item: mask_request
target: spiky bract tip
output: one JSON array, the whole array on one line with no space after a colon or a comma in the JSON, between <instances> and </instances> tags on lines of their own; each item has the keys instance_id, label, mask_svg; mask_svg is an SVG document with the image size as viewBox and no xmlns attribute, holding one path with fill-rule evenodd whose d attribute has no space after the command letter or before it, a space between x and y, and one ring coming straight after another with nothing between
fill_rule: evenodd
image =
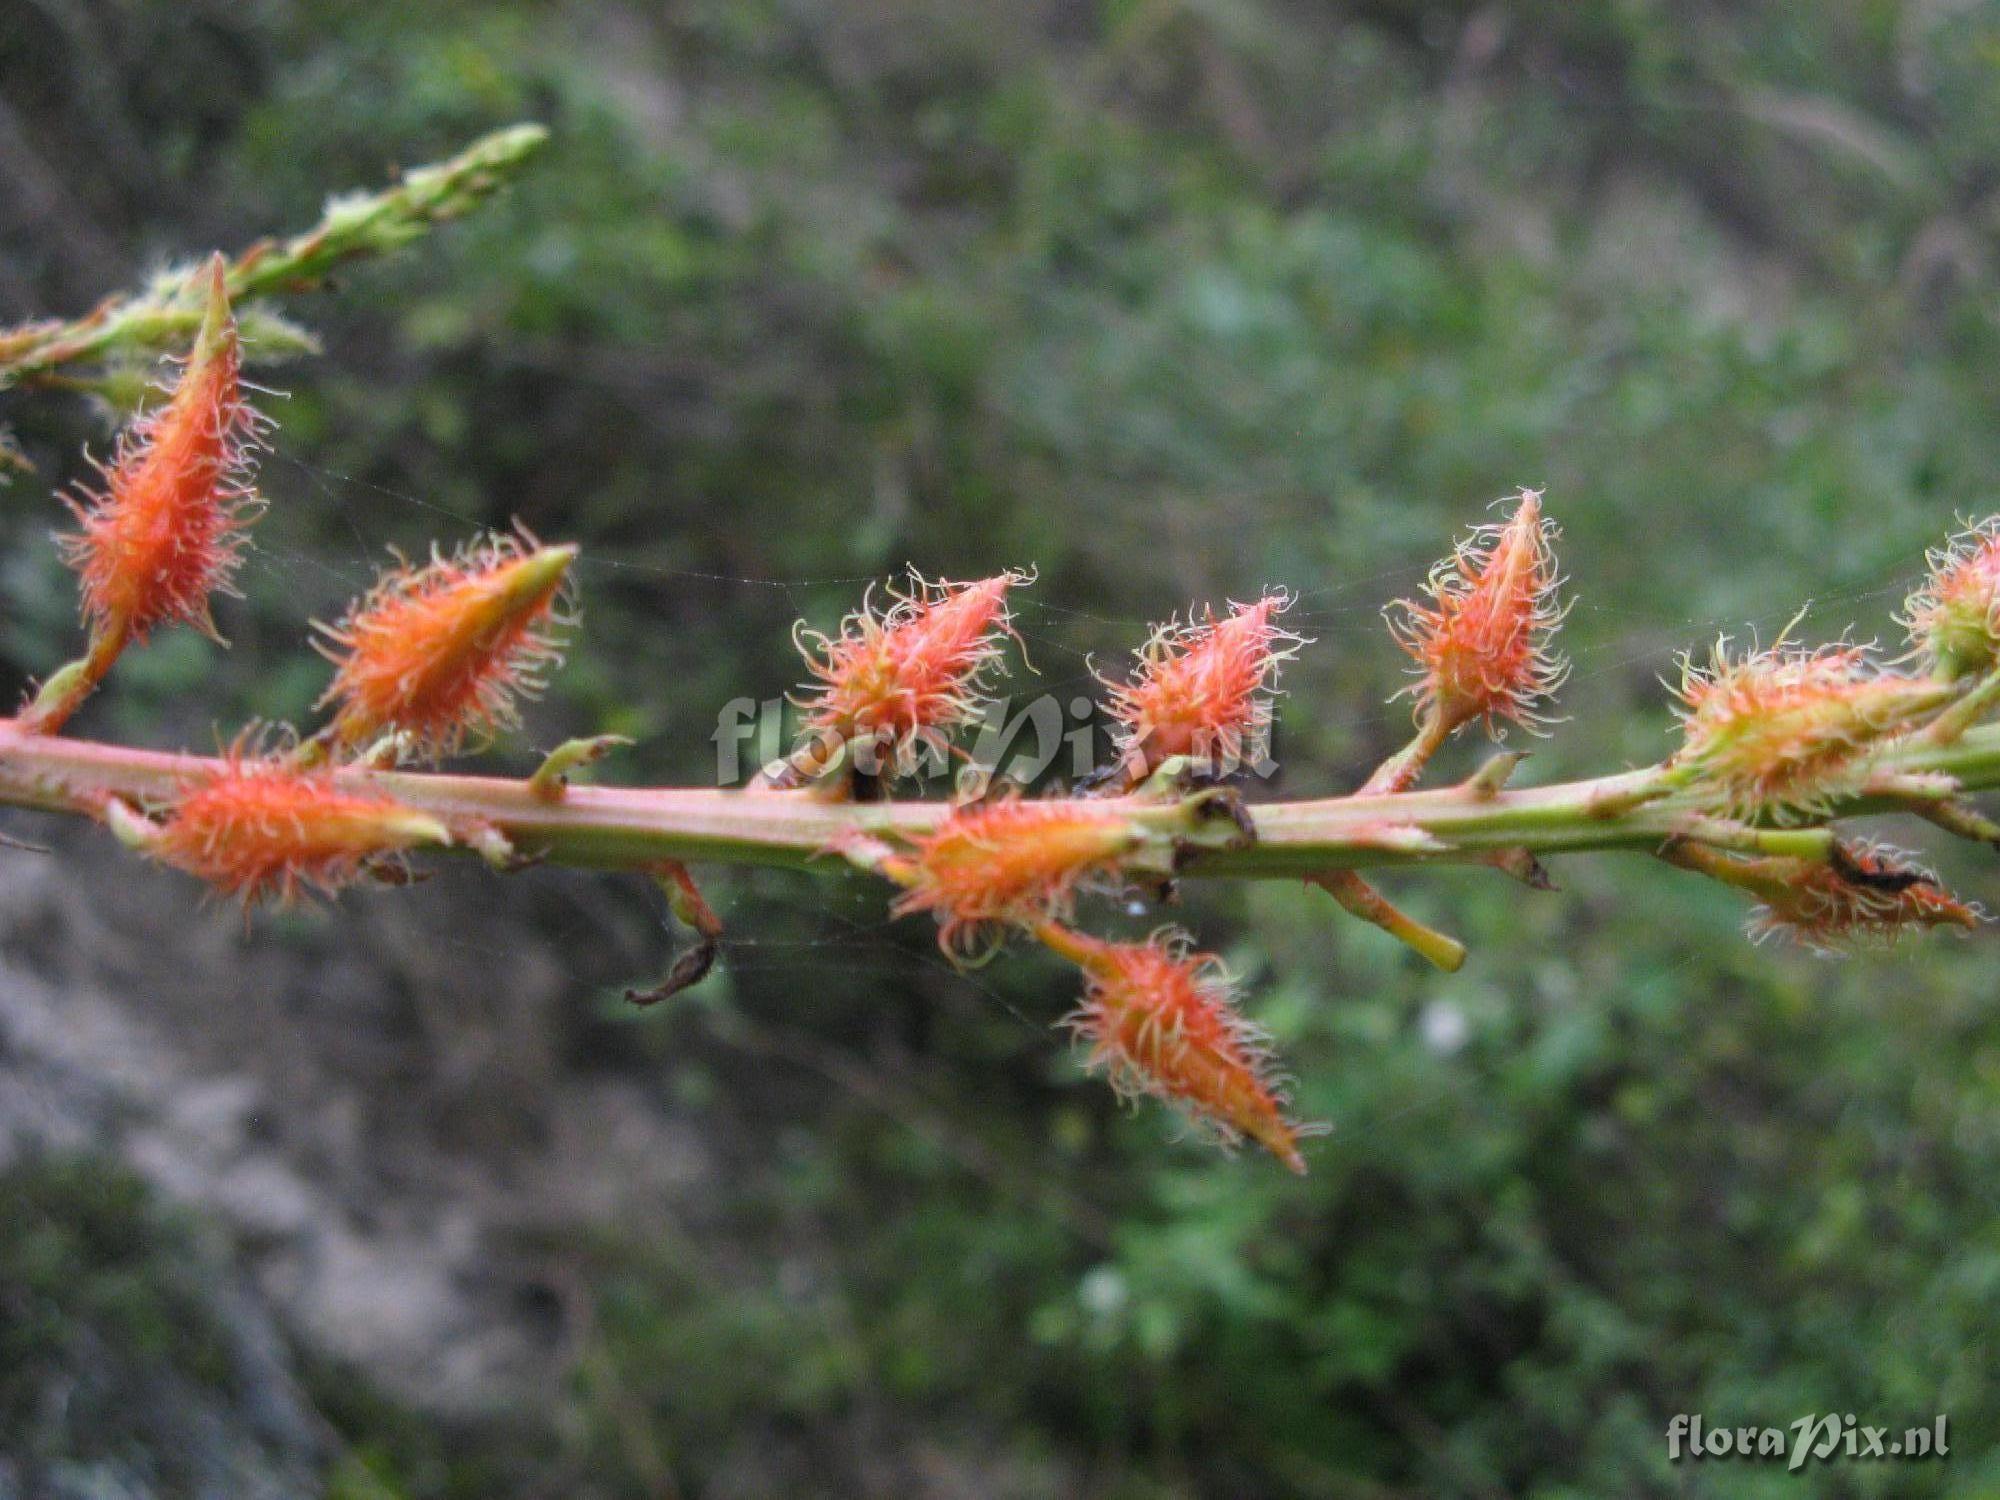
<instances>
[{"instance_id":1,"label":"spiky bract tip","mask_svg":"<svg viewBox=\"0 0 2000 1500\"><path fill-rule=\"evenodd\" d=\"M896 915L929 910L938 918L940 947L957 961L978 959L1005 935L1006 929L1069 916L1079 886L1114 872L1120 859L1144 842L1146 835L1122 815L1068 804L1047 805L1010 796L981 806L958 809L932 831L914 839L907 867L907 888L892 908Z\"/></svg>"},{"instance_id":2,"label":"spiky bract tip","mask_svg":"<svg viewBox=\"0 0 2000 1500\"><path fill-rule=\"evenodd\" d=\"M1989 672L2000 662L2000 517L1994 517L1960 534L1948 544L1929 553L1927 581L1906 601L1900 620L1926 669L1941 680L1952 681Z\"/></svg>"},{"instance_id":3,"label":"spiky bract tip","mask_svg":"<svg viewBox=\"0 0 2000 1500\"><path fill-rule=\"evenodd\" d=\"M1567 675L1568 664L1550 643L1567 610L1556 597L1561 582L1552 548L1560 529L1542 511L1540 492L1523 490L1509 521L1475 528L1432 572L1423 587L1429 602L1407 599L1392 602L1386 613L1392 635L1414 661L1416 680L1403 692L1415 699L1418 719L1434 718L1446 734L1469 722L1482 721L1491 733L1512 722L1540 734L1549 722L1544 708Z\"/></svg>"},{"instance_id":4,"label":"spiky bract tip","mask_svg":"<svg viewBox=\"0 0 2000 1500\"><path fill-rule=\"evenodd\" d=\"M1285 1081L1274 1066L1267 1034L1239 1013L1229 979L1215 955L1195 952L1187 935L1165 928L1141 944L1112 942L1046 923L1037 932L1044 944L1081 967L1087 984L1083 1001L1066 1022L1088 1049L1086 1066L1103 1071L1123 1098L1150 1095L1168 1102L1227 1148L1248 1137L1298 1174L1306 1171L1299 1141L1326 1128L1290 1119Z\"/></svg>"},{"instance_id":5,"label":"spiky bract tip","mask_svg":"<svg viewBox=\"0 0 2000 1500\"><path fill-rule=\"evenodd\" d=\"M455 754L469 738L481 743L520 724L519 700L539 695L562 658L564 635L576 617L565 607L565 588L576 547L544 547L523 527L513 533L491 533L422 566L404 565L390 572L334 626L321 626L324 653L335 663L335 674L319 703L334 710L330 733L337 744L348 749L385 735L396 735L405 752L423 759Z\"/></svg>"},{"instance_id":6,"label":"spiky bract tip","mask_svg":"<svg viewBox=\"0 0 2000 1500\"><path fill-rule=\"evenodd\" d=\"M1690 786L1709 793L1721 811L1740 818L1792 821L1822 813L1834 800L1857 789L1877 749L1952 696L1950 687L1885 671L1864 647L1842 644L1811 648L1784 644L1732 656L1727 638L1718 642L1706 667L1684 658L1678 695L1684 742L1669 763Z\"/></svg>"},{"instance_id":7,"label":"spiky bract tip","mask_svg":"<svg viewBox=\"0 0 2000 1500\"><path fill-rule=\"evenodd\" d=\"M1754 940L1779 936L1826 954L1860 947L1890 945L1909 932L1939 927L1976 928L1985 918L1979 907L1955 896L1934 873L1903 851L1873 841L1837 843L1833 859L1765 861L1772 869L1754 887L1761 899L1747 926Z\"/></svg>"},{"instance_id":8,"label":"spiky bract tip","mask_svg":"<svg viewBox=\"0 0 2000 1500\"><path fill-rule=\"evenodd\" d=\"M450 843L450 833L438 819L378 793L342 786L325 770L300 770L289 755L264 752L245 739L231 747L220 770L189 785L170 805L142 844L147 853L249 904L268 898L287 905L308 889L331 895L372 867L394 861L414 848Z\"/></svg>"},{"instance_id":9,"label":"spiky bract tip","mask_svg":"<svg viewBox=\"0 0 2000 1500\"><path fill-rule=\"evenodd\" d=\"M1117 725L1116 746L1135 780L1170 759L1185 756L1222 775L1262 761L1268 755L1276 677L1282 664L1293 657L1306 639L1280 626L1276 619L1292 606L1291 596L1275 591L1250 604L1233 604L1229 614L1218 619L1212 612L1159 626L1137 653L1137 671L1128 681L1107 681L1110 713Z\"/></svg>"},{"instance_id":10,"label":"spiky bract tip","mask_svg":"<svg viewBox=\"0 0 2000 1500\"><path fill-rule=\"evenodd\" d=\"M240 345L223 282L223 264L219 255L209 264L206 311L196 342L162 404L137 416L122 432L100 488L77 493L67 501L81 529L58 539L64 558L79 574L82 607L96 654L109 653L164 626L186 622L213 636L211 595L228 592L247 541L247 527L260 508L251 460L265 422L242 394Z\"/></svg>"},{"instance_id":11,"label":"spiky bract tip","mask_svg":"<svg viewBox=\"0 0 2000 1500\"><path fill-rule=\"evenodd\" d=\"M857 749L857 759L885 759L898 773L913 771L919 751L944 752L954 731L977 721L987 704L986 682L1001 661L1005 639L1014 633L1007 597L1012 589L1034 581L1032 571L1012 570L975 582L929 581L911 569L907 590L890 589L886 608L865 600L833 637L799 626L794 637L814 679L798 700L807 734Z\"/></svg>"}]
</instances>

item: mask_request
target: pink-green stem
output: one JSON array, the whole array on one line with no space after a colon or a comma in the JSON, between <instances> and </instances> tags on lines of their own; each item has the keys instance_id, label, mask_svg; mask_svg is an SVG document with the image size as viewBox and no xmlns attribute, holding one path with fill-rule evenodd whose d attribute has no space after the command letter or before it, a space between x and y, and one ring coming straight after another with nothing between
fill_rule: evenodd
<instances>
[{"instance_id":1,"label":"pink-green stem","mask_svg":"<svg viewBox=\"0 0 2000 1500\"><path fill-rule=\"evenodd\" d=\"M1526 848L1539 856L1609 849L1656 851L1670 838L1691 838L1753 852L1810 854L1823 848L1826 836L1820 828L1753 829L1707 817L1681 793L1648 797L1664 774L1656 767L1600 778L1494 793L1460 787L1253 805L1247 812L1256 837L1238 847L1190 849L1183 873L1200 877L1297 878L1332 869L1491 862L1496 853ZM842 803L799 792L573 786L552 797L529 780L347 767L333 773L345 783L373 788L461 830L496 832L521 856L569 865L646 871L667 860L701 863L837 868L844 862L825 853L856 834L914 835L930 828L950 812L945 802ZM142 806L162 804L223 764L215 758L150 751L34 733L15 720L0 720L0 804L102 818L113 799ZM2000 725L1985 725L1944 746L1912 738L1889 748L1877 764L1885 774L1944 776L1965 792L2000 787ZM1832 807L1830 816L1900 810L1908 805L1892 795L1858 793ZM1158 804L1135 798L1092 800L1098 811L1128 805L1135 812Z\"/></svg>"},{"instance_id":2,"label":"pink-green stem","mask_svg":"<svg viewBox=\"0 0 2000 1500\"><path fill-rule=\"evenodd\" d=\"M1409 790L1417 781L1429 761L1449 738L1454 726L1433 704L1424 714L1412 739L1377 767L1360 788L1360 794L1397 793Z\"/></svg>"}]
</instances>

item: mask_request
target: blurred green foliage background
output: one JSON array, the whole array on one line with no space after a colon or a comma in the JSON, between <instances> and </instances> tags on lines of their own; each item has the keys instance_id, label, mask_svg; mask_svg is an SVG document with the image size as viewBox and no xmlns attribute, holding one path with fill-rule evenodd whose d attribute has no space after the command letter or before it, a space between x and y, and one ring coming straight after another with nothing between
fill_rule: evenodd
<instances>
[{"instance_id":1,"label":"blurred green foliage background","mask_svg":"<svg viewBox=\"0 0 2000 1500\"><path fill-rule=\"evenodd\" d=\"M0 315L77 311L158 262L309 222L322 198L522 117L547 121L554 141L508 199L295 310L323 333L326 356L270 372L281 429L234 651L168 639L127 663L89 728L194 745L248 717L300 718L322 681L301 626L334 614L384 554L511 519L585 547L586 632L538 726L643 738L607 776L705 778L716 709L791 685L790 620L826 625L904 561L956 578L1036 563L1021 622L1044 689L1072 694L1175 609L1286 584L1316 641L1285 679L1282 792L1347 787L1407 730L1378 608L1513 487L1546 485L1572 583L1570 720L1528 767L1537 780L1642 762L1663 753L1673 653L1727 632L1879 633L1956 516L1987 513L2000 475L2000 9L1975 2L1153 0L333 4L330 0L0 0ZM338 1369L310 1384L334 1436L321 1478L342 1496L984 1493L1027 1496L1976 1495L2000 1487L2000 1039L1989 941L1939 942L1837 964L1743 942L1733 898L1666 869L1604 857L1565 863L1556 897L1465 874L1396 882L1397 894L1474 945L1464 973L1439 977L1305 889L1192 890L1188 919L1233 960L1297 1077L1301 1112L1333 1124L1304 1181L1179 1142L1162 1112L1121 1113L1044 1029L1068 1004L1058 968L1025 953L959 979L867 889L739 875L714 882L733 932L726 973L670 1014L624 1018L597 956L562 951L556 922L464 920L481 944L547 946L575 975L566 1067L638 1077L728 1142L732 1188L678 1226L588 1236L587 1329L560 1405L485 1426L425 1418ZM73 598L49 543L50 489L104 433L81 400L13 395L3 413L43 472L0 494L0 646L18 679L74 654ZM1773 1425L1828 1410L1898 1426L1951 1414L1949 1462L1820 1469L1669 1464L1670 1416ZM2000 905L1992 862L1952 858L1966 894ZM932 1487L881 1477L889 1452L934 1463ZM22 1192L63 1223L69 1170Z\"/></svg>"}]
</instances>

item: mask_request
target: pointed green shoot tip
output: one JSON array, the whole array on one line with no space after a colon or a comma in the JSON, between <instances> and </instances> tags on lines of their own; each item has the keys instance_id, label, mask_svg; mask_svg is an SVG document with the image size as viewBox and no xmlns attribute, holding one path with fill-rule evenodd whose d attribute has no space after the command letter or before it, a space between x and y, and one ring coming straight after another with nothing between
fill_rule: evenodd
<instances>
[{"instance_id":1,"label":"pointed green shoot tip","mask_svg":"<svg viewBox=\"0 0 2000 1500\"><path fill-rule=\"evenodd\" d=\"M198 363L215 357L234 336L234 325L227 285L227 261L218 251L190 279L190 290L201 285L204 297L203 317L190 358Z\"/></svg>"},{"instance_id":2,"label":"pointed green shoot tip","mask_svg":"<svg viewBox=\"0 0 2000 1500\"><path fill-rule=\"evenodd\" d=\"M523 557L506 571L503 595L504 607L509 611L531 607L545 600L558 589L581 550L575 543L539 548Z\"/></svg>"},{"instance_id":3,"label":"pointed green shoot tip","mask_svg":"<svg viewBox=\"0 0 2000 1500\"><path fill-rule=\"evenodd\" d=\"M523 161L546 144L550 137L550 129L541 123L529 121L501 128L469 146L467 154L483 156L491 160L511 163Z\"/></svg>"}]
</instances>

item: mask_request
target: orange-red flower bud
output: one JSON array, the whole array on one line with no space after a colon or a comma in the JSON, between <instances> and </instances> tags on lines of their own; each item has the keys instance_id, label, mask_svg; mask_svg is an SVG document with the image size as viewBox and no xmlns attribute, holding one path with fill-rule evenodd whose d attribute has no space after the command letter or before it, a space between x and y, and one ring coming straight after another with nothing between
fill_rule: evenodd
<instances>
[{"instance_id":1,"label":"orange-red flower bud","mask_svg":"<svg viewBox=\"0 0 2000 1500\"><path fill-rule=\"evenodd\" d=\"M516 699L540 693L549 670L561 661L561 628L573 622L561 609L566 572L578 553L574 546L542 547L523 529L518 535L490 534L450 557L436 557L425 567L404 566L389 573L334 627L320 627L332 645L322 648L337 668L320 706L335 705L331 733L347 748L393 732L418 756L437 757L457 752L469 734L482 740L520 723Z\"/></svg>"},{"instance_id":2,"label":"orange-red flower bud","mask_svg":"<svg viewBox=\"0 0 2000 1500\"><path fill-rule=\"evenodd\" d=\"M1908 598L1901 621L1933 675L1948 681L1989 672L2000 662L2000 516L1966 532L1928 555L1929 575L1924 586Z\"/></svg>"},{"instance_id":3,"label":"orange-red flower bud","mask_svg":"<svg viewBox=\"0 0 2000 1500\"><path fill-rule=\"evenodd\" d=\"M240 744L229 752L224 769L186 789L158 824L146 827L137 842L153 856L251 904L267 895L287 905L306 887L330 894L353 880L364 868L421 846L449 844L449 832L435 817L405 806L384 795L342 788L326 771L301 771L287 760L250 754Z\"/></svg>"},{"instance_id":4,"label":"orange-red flower bud","mask_svg":"<svg viewBox=\"0 0 2000 1500\"><path fill-rule=\"evenodd\" d=\"M122 434L101 491L81 494L68 502L82 529L59 539L64 558L80 576L83 610L92 633L93 656L105 667L126 641L142 641L158 626L185 622L213 635L209 601L213 592L229 592L249 523L261 503L253 492L250 458L263 421L244 399L240 381L240 349L218 255L210 266L207 309L192 351L164 405L135 419Z\"/></svg>"},{"instance_id":5,"label":"orange-red flower bud","mask_svg":"<svg viewBox=\"0 0 2000 1500\"><path fill-rule=\"evenodd\" d=\"M1424 588L1430 602L1395 600L1386 613L1391 632L1416 663L1416 680L1405 692L1415 697L1419 719L1434 718L1443 734L1481 718L1491 733L1508 721L1538 732L1546 721L1540 710L1567 674L1567 662L1550 648L1549 640L1566 611L1556 600L1559 579L1552 547L1558 529L1542 512L1539 492L1523 491L1510 521L1478 528L1430 574Z\"/></svg>"},{"instance_id":6,"label":"orange-red flower bud","mask_svg":"<svg viewBox=\"0 0 2000 1500\"><path fill-rule=\"evenodd\" d=\"M897 766L907 770L919 746L941 751L954 730L975 721L985 707L984 680L1000 660L1004 638L1014 633L1006 599L1010 590L1032 580L1033 575L1013 570L972 583L929 582L911 570L909 593L891 592L892 603L884 610L865 604L845 620L834 638L799 626L794 637L816 681L800 701L807 732L845 744L863 742L893 756Z\"/></svg>"},{"instance_id":7,"label":"orange-red flower bud","mask_svg":"<svg viewBox=\"0 0 2000 1500\"><path fill-rule=\"evenodd\" d=\"M1053 806L1008 797L980 807L958 809L933 831L916 839L905 868L908 889L895 901L894 915L931 910L940 922L939 943L949 956L962 959L979 956L1010 925L1028 925L1069 914L1079 884L1114 871L1120 859L1146 842L1147 834L1127 818L1066 803Z\"/></svg>"},{"instance_id":8,"label":"orange-red flower bud","mask_svg":"<svg viewBox=\"0 0 2000 1500\"><path fill-rule=\"evenodd\" d=\"M1122 1097L1155 1096L1177 1107L1228 1147L1248 1136L1298 1174L1306 1171L1299 1140L1324 1129L1289 1119L1284 1084L1274 1067L1265 1033L1238 1013L1228 979L1214 955L1192 952L1186 935L1164 930L1145 943L1113 943L1049 923L1036 930L1042 942L1083 969L1087 994L1067 1024L1089 1047L1087 1066L1104 1069Z\"/></svg>"},{"instance_id":9,"label":"orange-red flower bud","mask_svg":"<svg viewBox=\"0 0 2000 1500\"><path fill-rule=\"evenodd\" d=\"M1952 696L1948 687L1883 671L1860 646L1838 646L1810 649L1781 645L1732 659L1725 641L1719 642L1706 669L1684 660L1680 695L1684 743L1671 762L1688 783L1712 789L1724 810L1741 817L1768 815L1782 819L1823 809L1832 798L1856 788L1876 747Z\"/></svg>"},{"instance_id":10,"label":"orange-red flower bud","mask_svg":"<svg viewBox=\"0 0 2000 1500\"><path fill-rule=\"evenodd\" d=\"M1822 952L1860 945L1892 943L1907 931L1937 927L1976 928L1984 918L1978 908L1957 898L1930 872L1903 852L1887 846L1866 842L1835 845L1835 857L1826 863L1793 858L1756 861L1761 873L1753 887L1763 902L1753 913L1748 927L1753 939L1782 935Z\"/></svg>"},{"instance_id":11,"label":"orange-red flower bud","mask_svg":"<svg viewBox=\"0 0 2000 1500\"><path fill-rule=\"evenodd\" d=\"M1143 776L1171 757L1193 757L1220 771L1233 771L1264 756L1268 748L1274 682L1281 664L1294 655L1303 638L1276 625L1276 618L1291 606L1290 596L1275 592L1249 605L1234 605L1229 616L1162 625L1137 652L1138 673L1127 682L1105 682L1111 693L1109 711L1118 724L1117 746L1134 775Z\"/></svg>"}]
</instances>

